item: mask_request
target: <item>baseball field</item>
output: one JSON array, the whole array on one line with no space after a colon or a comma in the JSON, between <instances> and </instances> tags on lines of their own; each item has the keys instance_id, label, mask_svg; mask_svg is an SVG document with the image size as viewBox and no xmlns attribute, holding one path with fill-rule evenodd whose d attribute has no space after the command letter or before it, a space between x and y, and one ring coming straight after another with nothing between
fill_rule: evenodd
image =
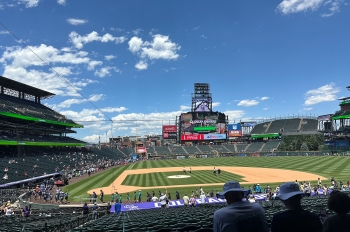
<instances>
[{"instance_id":1,"label":"baseball field","mask_svg":"<svg viewBox=\"0 0 350 232\"><path fill-rule=\"evenodd\" d=\"M105 201L109 201L111 198L110 194L117 192L122 193L125 201L125 196L128 192L132 198L135 191L141 190L143 194L143 201L146 201L146 192L159 191L164 192L166 188L175 198L175 191L179 191L182 197L185 193L191 194L191 192L203 187L204 191L216 190L221 191L224 183L229 180L237 180L244 186L251 186L254 184L260 184L263 188L268 184L273 187L287 181L311 181L311 183L317 183L317 178L321 178L324 184L329 184L330 177L335 177L338 182L341 180L345 183L350 179L350 157L331 156L311 156L307 157L301 156L283 156L279 157L234 157L193 159L173 160L159 160L143 161L113 168L103 172L95 174L90 177L70 185L64 187L63 190L68 190L70 194L70 202L83 202L94 190L98 196L101 188L105 194ZM220 176L213 173L214 167L221 170ZM184 167L186 170L186 176L183 171ZM191 167L192 173L189 172Z\"/></svg>"}]
</instances>

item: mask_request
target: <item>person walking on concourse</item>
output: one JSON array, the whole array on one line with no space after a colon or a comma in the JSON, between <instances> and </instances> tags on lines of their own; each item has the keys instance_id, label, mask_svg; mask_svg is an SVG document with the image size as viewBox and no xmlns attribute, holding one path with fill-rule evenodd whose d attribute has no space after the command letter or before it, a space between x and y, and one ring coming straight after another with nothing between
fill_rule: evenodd
<instances>
[{"instance_id":1,"label":"person walking on concourse","mask_svg":"<svg viewBox=\"0 0 350 232\"><path fill-rule=\"evenodd\" d=\"M243 200L246 190L242 188L238 182L234 181L229 181L224 184L222 192L217 193L217 197L222 199L226 199L227 206L218 210L214 213L213 224L213 232L232 232L247 231L248 229L252 229L257 232L269 232L268 226L265 215L265 211L260 204L252 203Z\"/></svg>"},{"instance_id":2,"label":"person walking on concourse","mask_svg":"<svg viewBox=\"0 0 350 232\"><path fill-rule=\"evenodd\" d=\"M322 232L322 224L317 214L302 209L301 202L302 197L306 194L300 191L298 184L294 182L288 182L280 185L280 192L277 197L283 202L287 209L286 211L280 213L276 213L273 217L271 224L271 232Z\"/></svg>"}]
</instances>

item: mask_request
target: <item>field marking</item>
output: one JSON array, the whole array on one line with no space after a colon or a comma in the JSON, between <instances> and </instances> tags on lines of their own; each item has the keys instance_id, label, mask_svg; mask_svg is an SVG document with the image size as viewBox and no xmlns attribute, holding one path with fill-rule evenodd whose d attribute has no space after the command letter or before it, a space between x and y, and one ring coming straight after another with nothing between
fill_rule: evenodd
<instances>
[{"instance_id":1,"label":"field marking","mask_svg":"<svg viewBox=\"0 0 350 232\"><path fill-rule=\"evenodd\" d=\"M316 181L318 177L322 180L327 180L327 178L322 176L305 172L281 169L280 169L249 167L218 166L217 166L216 165L216 169L220 169L223 171L232 173L238 175L242 176L244 181L240 182L242 184L259 184L264 183L287 182L294 182L295 180L302 181ZM195 186L199 187L204 186L209 186L222 185L225 183L217 182L219 183L197 184L180 185L162 186L157 186L145 187L122 185L123 182L127 176L127 175L144 174L162 172L179 172L179 175L183 174L183 166L181 167L174 167L156 168L144 169L124 170L115 180L115 181L108 186L89 190L88 193L91 194L94 192L99 193L101 188L105 194L112 194L111 186L114 186L116 191L119 193L135 192L136 191L146 189L154 189L177 188ZM213 166L196 166L192 168L192 172L203 170L209 170L213 172Z\"/></svg>"}]
</instances>

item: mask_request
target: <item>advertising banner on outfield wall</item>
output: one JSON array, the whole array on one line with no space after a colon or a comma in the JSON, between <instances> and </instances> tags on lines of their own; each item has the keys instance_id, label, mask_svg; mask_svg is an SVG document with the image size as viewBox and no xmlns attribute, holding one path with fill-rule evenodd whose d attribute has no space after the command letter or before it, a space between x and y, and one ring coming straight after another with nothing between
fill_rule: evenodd
<instances>
[{"instance_id":1,"label":"advertising banner on outfield wall","mask_svg":"<svg viewBox=\"0 0 350 232\"><path fill-rule=\"evenodd\" d=\"M175 132L167 133L169 132L163 132L163 139L177 139L177 133Z\"/></svg>"},{"instance_id":2,"label":"advertising banner on outfield wall","mask_svg":"<svg viewBox=\"0 0 350 232\"><path fill-rule=\"evenodd\" d=\"M163 133L173 132L177 132L177 126L175 125L163 125L162 130Z\"/></svg>"},{"instance_id":3,"label":"advertising banner on outfield wall","mask_svg":"<svg viewBox=\"0 0 350 232\"><path fill-rule=\"evenodd\" d=\"M229 137L241 137L242 135L242 131L240 130L229 130Z\"/></svg>"}]
</instances>

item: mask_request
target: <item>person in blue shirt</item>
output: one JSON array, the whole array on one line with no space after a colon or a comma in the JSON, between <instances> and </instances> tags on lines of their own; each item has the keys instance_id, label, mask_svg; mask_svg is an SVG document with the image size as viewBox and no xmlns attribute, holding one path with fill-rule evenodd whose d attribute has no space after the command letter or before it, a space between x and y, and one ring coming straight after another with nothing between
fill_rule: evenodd
<instances>
[{"instance_id":1,"label":"person in blue shirt","mask_svg":"<svg viewBox=\"0 0 350 232\"><path fill-rule=\"evenodd\" d=\"M121 211L121 203L117 202L114 206L115 208L115 213L120 213Z\"/></svg>"}]
</instances>

